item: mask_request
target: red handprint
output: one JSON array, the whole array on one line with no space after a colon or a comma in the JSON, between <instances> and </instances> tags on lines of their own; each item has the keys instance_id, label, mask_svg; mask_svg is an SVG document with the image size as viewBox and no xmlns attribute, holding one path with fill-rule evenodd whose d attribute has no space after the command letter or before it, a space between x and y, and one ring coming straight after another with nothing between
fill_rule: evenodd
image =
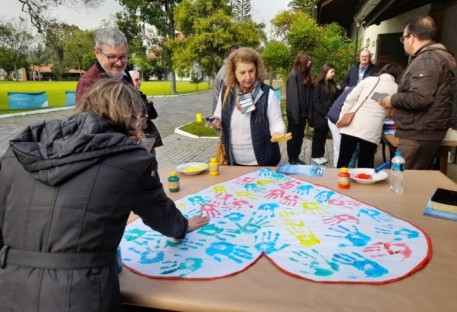
<instances>
[{"instance_id":1,"label":"red handprint","mask_svg":"<svg viewBox=\"0 0 457 312\"><path fill-rule=\"evenodd\" d=\"M209 217L214 217L220 215L220 213L216 208L218 207L215 205L211 204L201 205L201 210L202 214L204 214Z\"/></svg>"},{"instance_id":2,"label":"red handprint","mask_svg":"<svg viewBox=\"0 0 457 312\"><path fill-rule=\"evenodd\" d=\"M404 243L377 242L363 249L363 251L367 253L371 253L371 257L375 258L378 257L391 256L399 254L403 256L403 259L409 258L413 252L408 245Z\"/></svg>"}]
</instances>

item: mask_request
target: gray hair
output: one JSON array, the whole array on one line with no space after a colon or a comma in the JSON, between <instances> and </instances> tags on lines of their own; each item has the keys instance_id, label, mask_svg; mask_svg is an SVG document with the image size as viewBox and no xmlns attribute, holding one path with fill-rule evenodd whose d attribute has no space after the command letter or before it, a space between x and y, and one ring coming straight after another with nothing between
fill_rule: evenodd
<instances>
[{"instance_id":1,"label":"gray hair","mask_svg":"<svg viewBox=\"0 0 457 312\"><path fill-rule=\"evenodd\" d=\"M366 47L365 47L361 49L360 54L362 54L362 52L366 52L369 53L369 54L371 58L372 54L370 50Z\"/></svg>"},{"instance_id":2,"label":"gray hair","mask_svg":"<svg viewBox=\"0 0 457 312\"><path fill-rule=\"evenodd\" d=\"M100 49L105 45L111 47L113 47L119 45L123 45L127 48L127 40L123 32L117 29L111 28L102 28L96 30L95 43L95 47L99 49Z\"/></svg>"}]
</instances>

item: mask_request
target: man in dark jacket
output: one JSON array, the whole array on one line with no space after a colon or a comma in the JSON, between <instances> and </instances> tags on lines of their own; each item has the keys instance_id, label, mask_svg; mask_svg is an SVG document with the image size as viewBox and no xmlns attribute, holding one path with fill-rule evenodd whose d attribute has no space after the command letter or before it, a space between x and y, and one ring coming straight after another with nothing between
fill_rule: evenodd
<instances>
[{"instance_id":1,"label":"man in dark jacket","mask_svg":"<svg viewBox=\"0 0 457 312\"><path fill-rule=\"evenodd\" d=\"M164 191L157 172L157 161L143 146L140 140L143 136L139 120L143 109L138 93L117 79L100 79L87 92L87 98L80 103L82 112L62 120L46 121L26 128L17 137L10 141L10 146L0 162L0 311L5 312L35 311L40 312L57 311L61 312L122 311L122 299L115 265L116 249L121 239L129 216L132 211L141 217L144 223L165 235L176 238L183 238L187 232L198 229L208 223L208 218L200 216L186 219Z\"/></svg>"},{"instance_id":2,"label":"man in dark jacket","mask_svg":"<svg viewBox=\"0 0 457 312\"><path fill-rule=\"evenodd\" d=\"M454 73L456 69L456 62L453 56L443 45L434 42L436 27L432 18L428 16L421 16L412 19L406 25L400 40L403 44L405 52L410 56L409 62L398 88L398 93L387 97L379 103L386 109L394 108L393 118L396 125L395 135L400 138L397 149L402 151L405 158L405 169L433 169L435 155L438 150L451 122L452 112L452 105L456 88L456 79Z\"/></svg>"},{"instance_id":3,"label":"man in dark jacket","mask_svg":"<svg viewBox=\"0 0 457 312\"><path fill-rule=\"evenodd\" d=\"M341 86L341 90L343 91L348 88L356 86L359 81L367 77L372 76L379 71L379 67L371 62L372 54L368 48L364 48L361 52L359 58L359 62L351 67Z\"/></svg>"}]
</instances>

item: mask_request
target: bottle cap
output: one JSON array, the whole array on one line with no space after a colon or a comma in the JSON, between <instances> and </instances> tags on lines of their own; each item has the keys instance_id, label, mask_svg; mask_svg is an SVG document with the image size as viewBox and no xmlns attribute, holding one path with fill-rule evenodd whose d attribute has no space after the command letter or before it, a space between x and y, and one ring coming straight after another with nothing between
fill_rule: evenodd
<instances>
[{"instance_id":1,"label":"bottle cap","mask_svg":"<svg viewBox=\"0 0 457 312\"><path fill-rule=\"evenodd\" d=\"M349 172L348 171L348 168L344 167L343 166L340 170L340 172L345 173Z\"/></svg>"},{"instance_id":2,"label":"bottle cap","mask_svg":"<svg viewBox=\"0 0 457 312\"><path fill-rule=\"evenodd\" d=\"M402 156L402 151L398 150L395 152L395 156Z\"/></svg>"},{"instance_id":3,"label":"bottle cap","mask_svg":"<svg viewBox=\"0 0 457 312\"><path fill-rule=\"evenodd\" d=\"M211 158L210 161L212 163L216 163L217 161L218 163L217 158L213 157L215 158Z\"/></svg>"},{"instance_id":4,"label":"bottle cap","mask_svg":"<svg viewBox=\"0 0 457 312\"><path fill-rule=\"evenodd\" d=\"M177 175L176 171L171 171L169 175L172 176L177 176Z\"/></svg>"}]
</instances>

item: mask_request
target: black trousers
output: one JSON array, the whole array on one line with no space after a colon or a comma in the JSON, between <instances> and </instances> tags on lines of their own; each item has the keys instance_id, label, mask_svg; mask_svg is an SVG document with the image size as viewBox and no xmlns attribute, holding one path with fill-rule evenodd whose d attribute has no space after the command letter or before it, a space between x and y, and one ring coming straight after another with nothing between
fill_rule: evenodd
<instances>
[{"instance_id":1,"label":"black trousers","mask_svg":"<svg viewBox=\"0 0 457 312\"><path fill-rule=\"evenodd\" d=\"M304 132L306 123L306 119L300 119L299 123L298 124L294 124L289 122L288 126L287 131L292 133L292 139L288 141L287 142L287 150L288 158L291 159L297 159L300 155L304 137Z\"/></svg>"},{"instance_id":2,"label":"black trousers","mask_svg":"<svg viewBox=\"0 0 457 312\"><path fill-rule=\"evenodd\" d=\"M312 145L312 149L311 158L319 158L324 156L325 152L325 145L328 133L328 129L323 130L314 128L314 131Z\"/></svg>"},{"instance_id":3,"label":"black trousers","mask_svg":"<svg viewBox=\"0 0 457 312\"><path fill-rule=\"evenodd\" d=\"M344 167L348 167L351 160L353 154L356 148L358 143L360 147L358 158L358 168L374 168L374 158L377 146L377 145L371 142L350 135L342 134L341 137L340 152L338 161L337 166L339 168Z\"/></svg>"}]
</instances>

